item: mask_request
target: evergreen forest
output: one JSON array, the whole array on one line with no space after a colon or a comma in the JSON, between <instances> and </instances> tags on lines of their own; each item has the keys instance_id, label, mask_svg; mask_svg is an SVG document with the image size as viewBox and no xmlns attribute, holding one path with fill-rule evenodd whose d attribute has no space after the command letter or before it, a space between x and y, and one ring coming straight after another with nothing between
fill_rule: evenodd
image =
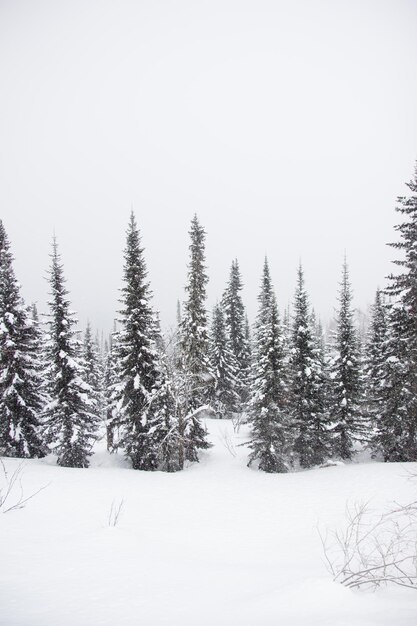
<instances>
[{"instance_id":1,"label":"evergreen forest","mask_svg":"<svg viewBox=\"0 0 417 626\"><path fill-rule=\"evenodd\" d=\"M417 168L406 196L398 198L395 242L391 244L396 269L370 297L373 303L366 333L360 332L353 306L353 292L346 257L340 271L337 312L332 331L327 333L313 311L302 265L294 270L295 288L291 309L280 310L268 259L261 260L257 318L250 324L242 298L243 280L237 258L231 261L229 279L211 312L207 306L208 271L205 253L207 233L195 214L189 229L189 257L183 302L179 305L176 328L168 335L163 332L153 306L141 233L133 211L127 226L118 313L112 333L103 343L89 324L82 334L70 306L63 261L55 237L50 250L48 312L39 312L34 304L25 303L14 271L12 250L5 226L0 220L0 456L30 458L54 455L59 466L87 468L96 439L106 437L108 451L124 453L134 470L176 472L199 459L200 451L210 448L203 417L233 420L236 429L243 423L249 424L248 464L268 473L283 473L352 459L358 450L369 449L374 458L382 462L417 461Z\"/></svg>"}]
</instances>

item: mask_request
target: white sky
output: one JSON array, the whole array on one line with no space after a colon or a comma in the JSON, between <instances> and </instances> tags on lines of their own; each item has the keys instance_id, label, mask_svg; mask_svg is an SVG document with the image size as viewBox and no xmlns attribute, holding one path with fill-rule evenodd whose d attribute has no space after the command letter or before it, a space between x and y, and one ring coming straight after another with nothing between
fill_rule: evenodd
<instances>
[{"instance_id":1,"label":"white sky","mask_svg":"<svg viewBox=\"0 0 417 626\"><path fill-rule=\"evenodd\" d=\"M394 239L395 197L406 192L404 182L411 178L417 156L417 1L413 0L242 0L176 1L0 0L0 215L11 240L17 274L28 302L35 301L45 310L50 244L54 228L62 254L72 304L84 326L88 317L94 326L108 331L116 311L126 227L132 205L142 234L155 304L165 325L174 322L177 298L184 299L190 221L195 211L206 229L210 306L221 296L233 257L239 258L245 287L244 297L251 319L255 316L263 257L267 253L281 308L293 297L298 262L301 257L312 303L325 320L333 315L344 250L348 256L357 307L365 309L388 273L396 253L384 244Z\"/></svg>"}]
</instances>

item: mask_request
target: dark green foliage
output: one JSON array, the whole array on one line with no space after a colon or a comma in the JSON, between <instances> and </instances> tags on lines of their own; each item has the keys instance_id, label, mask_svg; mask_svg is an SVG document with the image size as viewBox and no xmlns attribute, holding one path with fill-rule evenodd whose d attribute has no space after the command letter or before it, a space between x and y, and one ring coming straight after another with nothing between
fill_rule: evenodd
<instances>
[{"instance_id":1,"label":"dark green foliage","mask_svg":"<svg viewBox=\"0 0 417 626\"><path fill-rule=\"evenodd\" d=\"M330 368L331 384L331 395L330 404L333 438L333 449L335 454L343 459L351 459L353 454L355 441L364 441L366 426L364 418L362 369L358 337L353 321L352 298L352 293L349 280L348 267L345 260L343 266L339 297L340 304L337 319L337 326L334 345L334 354Z\"/></svg>"},{"instance_id":2,"label":"dark green foliage","mask_svg":"<svg viewBox=\"0 0 417 626\"><path fill-rule=\"evenodd\" d=\"M229 344L229 348L234 358L235 363L236 391L239 395L240 399L240 406L236 404L236 410L241 410L248 397L248 386L250 346L246 337L246 318L241 293L243 286L238 261L234 260L231 267L229 282L223 295L221 306L224 313L225 327Z\"/></svg>"},{"instance_id":3,"label":"dark green foliage","mask_svg":"<svg viewBox=\"0 0 417 626\"><path fill-rule=\"evenodd\" d=\"M253 375L251 387L251 396L249 404L249 422L251 426L251 431L249 465L257 461L260 469L266 472L287 472L290 464L290 452L291 442L286 402L287 392L283 362L282 333L276 301L272 286L267 260L265 260L261 289L259 297L259 310L256 322L255 335L255 346L253 358Z\"/></svg>"},{"instance_id":4,"label":"dark green foliage","mask_svg":"<svg viewBox=\"0 0 417 626\"><path fill-rule=\"evenodd\" d=\"M229 339L226 334L225 322L222 308L216 304L213 313L212 330L210 340L210 358L211 366L215 379L214 391L211 405L218 417L231 417L232 413L238 411L240 403L240 397L236 390L238 386L238 369L235 357L230 347Z\"/></svg>"},{"instance_id":5,"label":"dark green foliage","mask_svg":"<svg viewBox=\"0 0 417 626\"><path fill-rule=\"evenodd\" d=\"M325 385L324 362L311 320L307 294L305 290L303 270L300 265L298 272L298 280L294 303L294 308L289 366L291 379L289 399L289 406L294 432L294 450L298 456L301 467L309 467L323 463L329 453L328 419L325 404Z\"/></svg>"},{"instance_id":6,"label":"dark green foliage","mask_svg":"<svg viewBox=\"0 0 417 626\"><path fill-rule=\"evenodd\" d=\"M93 340L90 323L88 321L84 337L82 356L82 363L84 370L83 380L91 387L91 396L95 402L97 413L97 418L99 418L102 402L101 397L102 377L101 364L96 342Z\"/></svg>"},{"instance_id":7,"label":"dark green foliage","mask_svg":"<svg viewBox=\"0 0 417 626\"><path fill-rule=\"evenodd\" d=\"M391 299L389 318L389 335L386 348L386 370L384 380L384 400L379 425L378 444L385 461L417 461L417 455L417 166L414 179L407 185L412 193L407 197L400 197L396 209L403 218L403 222L395 227L401 237L400 241L390 245L404 253L403 259L393 261L400 269L399 274L390 276L390 283L387 292Z\"/></svg>"},{"instance_id":8,"label":"dark green foliage","mask_svg":"<svg viewBox=\"0 0 417 626\"><path fill-rule=\"evenodd\" d=\"M156 346L157 328L155 317L150 305L151 296L139 233L133 213L130 218L124 255L124 270L120 316L121 329L118 335L116 344L118 364L119 385L117 390L119 395L119 412L113 425L120 430L119 446L124 449L134 469L155 470L158 466L155 442L150 431L150 426L154 418L154 405L152 401L155 390L159 387L161 374Z\"/></svg>"},{"instance_id":9,"label":"dark green foliage","mask_svg":"<svg viewBox=\"0 0 417 626\"><path fill-rule=\"evenodd\" d=\"M367 338L364 362L365 401L366 415L369 420L371 432L370 439L371 446L375 452L380 451L384 437L381 416L383 414L385 402L385 379L387 363L387 347L388 334L387 319L387 310L382 292L378 288L375 298L371 313L371 320Z\"/></svg>"},{"instance_id":10,"label":"dark green foliage","mask_svg":"<svg viewBox=\"0 0 417 626\"><path fill-rule=\"evenodd\" d=\"M159 470L172 473L183 469L185 458L185 445L184 430L180 430L181 404L175 379L171 376L169 371L165 369L161 384L154 394L153 403L153 413L155 417L150 425L150 432L154 441L156 453L157 466Z\"/></svg>"},{"instance_id":11,"label":"dark green foliage","mask_svg":"<svg viewBox=\"0 0 417 626\"><path fill-rule=\"evenodd\" d=\"M118 426L120 422L119 407L120 393L118 384L119 376L116 344L117 340L117 334L115 329L105 349L103 375L103 417L106 427L107 449L111 452L117 450L119 439L120 439Z\"/></svg>"},{"instance_id":12,"label":"dark green foliage","mask_svg":"<svg viewBox=\"0 0 417 626\"><path fill-rule=\"evenodd\" d=\"M206 432L200 422L199 415L202 407L206 406L213 394L214 376L210 366L208 350L209 346L206 306L206 287L208 280L205 265L205 232L195 215L191 223L190 235L191 239L190 250L190 260L188 270L188 279L186 287L187 297L183 307L183 316L180 327L180 347L181 351L179 367L186 382L185 386L187 413L194 416L190 419L188 442L186 448L186 458L191 461L198 460L198 449L207 449L210 445L206 439Z\"/></svg>"},{"instance_id":13,"label":"dark green foliage","mask_svg":"<svg viewBox=\"0 0 417 626\"><path fill-rule=\"evenodd\" d=\"M97 423L97 404L90 386L84 380L85 371L81 364L81 345L77 338L77 332L74 328L76 321L69 308L70 304L67 298L68 292L65 288L65 281L56 242L54 239L50 275L50 310L48 326L49 330L45 348L47 365L46 374L46 385L49 401L45 409L45 420L48 442L58 457L57 463L62 466L83 468L88 466L92 447L96 437Z\"/></svg>"},{"instance_id":14,"label":"dark green foliage","mask_svg":"<svg viewBox=\"0 0 417 626\"><path fill-rule=\"evenodd\" d=\"M40 416L44 402L44 397L41 391L42 383L40 372L40 356L36 322L31 317L20 294L20 287L15 277L12 265L13 260L7 235L0 219L0 454L7 456L27 457L44 456L47 446L42 442Z\"/></svg>"}]
</instances>

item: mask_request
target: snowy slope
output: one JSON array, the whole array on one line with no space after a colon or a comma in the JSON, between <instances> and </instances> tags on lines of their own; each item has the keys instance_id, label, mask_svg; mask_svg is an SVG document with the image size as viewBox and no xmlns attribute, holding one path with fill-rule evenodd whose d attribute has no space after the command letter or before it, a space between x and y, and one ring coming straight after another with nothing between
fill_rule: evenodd
<instances>
[{"instance_id":1,"label":"snowy slope","mask_svg":"<svg viewBox=\"0 0 417 626\"><path fill-rule=\"evenodd\" d=\"M342 524L346 502L370 500L374 508L382 510L392 500L407 502L415 498L416 482L409 479L409 471L417 471L417 464L359 463L282 475L268 475L246 467L247 449L236 446L244 440L244 428L236 437L230 422L206 420L214 447L205 453L201 462L178 474L148 473L129 470L122 456L106 454L102 442L89 470L56 468L53 458L26 461L22 480L25 494L48 484L24 509L0 515L0 625L5 626L157 626L161 625L202 626L327 626L414 626L417 622L417 591L394 588L371 593L351 591L333 582L324 565L317 528ZM124 504L117 526L109 527L108 520L111 504L123 498ZM5 459L8 468L16 467L18 460Z\"/></svg>"}]
</instances>

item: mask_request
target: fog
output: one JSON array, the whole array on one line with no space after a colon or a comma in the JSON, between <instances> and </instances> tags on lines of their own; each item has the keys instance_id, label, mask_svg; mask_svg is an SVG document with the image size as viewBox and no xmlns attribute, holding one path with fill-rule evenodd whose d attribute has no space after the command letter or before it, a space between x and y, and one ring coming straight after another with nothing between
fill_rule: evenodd
<instances>
[{"instance_id":1,"label":"fog","mask_svg":"<svg viewBox=\"0 0 417 626\"><path fill-rule=\"evenodd\" d=\"M301 259L312 304L325 322L333 316L343 257L346 251L353 285L355 306L366 311L377 286L382 286L397 253L385 245L396 237L392 226L399 220L394 211L396 196L408 192L404 184L412 176L417 155L417 2L404 0L324 1L317 0L159 1L0 0L0 215L11 241L16 273L27 303L34 301L45 311L48 287L46 279L52 236L56 232L72 304L83 326L88 318L96 329L110 330L117 309L127 224L132 207L140 228L156 308L164 326L174 323L177 299L184 299L191 217L196 212L207 233L207 264L210 277L208 307L221 297L233 258L238 258L245 287L244 298L251 320L255 315L263 258L267 254L280 308L292 301L298 264Z\"/></svg>"}]
</instances>

